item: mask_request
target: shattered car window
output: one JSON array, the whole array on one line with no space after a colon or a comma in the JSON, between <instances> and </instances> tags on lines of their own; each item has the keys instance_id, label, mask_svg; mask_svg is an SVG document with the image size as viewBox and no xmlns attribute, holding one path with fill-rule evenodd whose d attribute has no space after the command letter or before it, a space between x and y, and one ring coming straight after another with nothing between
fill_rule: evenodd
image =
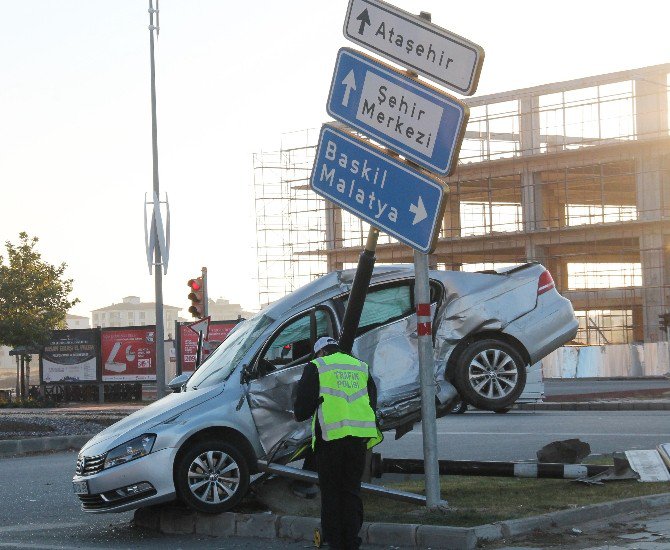
<instances>
[{"instance_id":1,"label":"shattered car window","mask_svg":"<svg viewBox=\"0 0 670 550\"><path fill-rule=\"evenodd\" d=\"M259 314L237 326L208 359L191 377L188 382L186 387L187 391L201 387L209 387L224 381L238 364L242 358L257 339L274 320L265 314Z\"/></svg>"},{"instance_id":2,"label":"shattered car window","mask_svg":"<svg viewBox=\"0 0 670 550\"><path fill-rule=\"evenodd\" d=\"M299 318L283 328L271 343L262 358L277 367L285 365L299 358L311 354L311 322L310 313ZM314 312L317 332L315 338L332 335L332 324L329 316L325 310L318 310Z\"/></svg>"},{"instance_id":3,"label":"shattered car window","mask_svg":"<svg viewBox=\"0 0 670 550\"><path fill-rule=\"evenodd\" d=\"M411 294L409 284L403 284L403 285L371 290L366 296L362 313L359 325L359 332L363 329L367 329L384 324L388 322L402 318L413 313ZM348 297L344 302L345 307L348 300Z\"/></svg>"}]
</instances>

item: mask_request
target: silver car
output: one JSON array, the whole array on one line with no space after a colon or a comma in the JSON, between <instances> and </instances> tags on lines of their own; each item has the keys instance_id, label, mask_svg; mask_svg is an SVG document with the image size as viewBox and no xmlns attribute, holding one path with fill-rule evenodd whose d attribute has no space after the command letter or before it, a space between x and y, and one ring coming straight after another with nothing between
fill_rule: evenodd
<instances>
[{"instance_id":1,"label":"silver car","mask_svg":"<svg viewBox=\"0 0 670 550\"><path fill-rule=\"evenodd\" d=\"M355 270L344 270L325 275L262 310L252 318L237 325L225 341L178 391L138 411L94 436L80 451L72 484L86 512L119 512L178 498L194 509L216 513L232 509L243 497L260 458L289 463L311 436L309 422L296 423L292 411L296 384L311 356L312 345L319 336L338 336ZM578 326L571 304L556 291L550 273L540 264L530 263L503 270L474 273L447 271L430 271L438 416L445 414L453 407L455 386L462 399L476 407L491 410L504 410L517 399L525 387L527 368L575 336ZM405 265L375 268L352 353L368 363L378 388L378 420L383 431L396 429L396 438L409 430L420 417L416 314L413 299L413 270Z\"/></svg>"}]
</instances>

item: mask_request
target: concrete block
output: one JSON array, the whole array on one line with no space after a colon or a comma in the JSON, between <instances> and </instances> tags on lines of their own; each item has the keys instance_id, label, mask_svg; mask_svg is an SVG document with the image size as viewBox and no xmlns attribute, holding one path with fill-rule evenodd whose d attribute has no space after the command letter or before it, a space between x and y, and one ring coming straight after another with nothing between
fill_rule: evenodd
<instances>
[{"instance_id":1,"label":"concrete block","mask_svg":"<svg viewBox=\"0 0 670 550\"><path fill-rule=\"evenodd\" d=\"M33 452L37 452L47 450L57 450L57 440L52 441L53 438L39 438L25 439L20 441L20 453Z\"/></svg>"},{"instance_id":2,"label":"concrete block","mask_svg":"<svg viewBox=\"0 0 670 550\"><path fill-rule=\"evenodd\" d=\"M416 532L419 526L415 524L374 523L368 526L366 541L369 544L383 546L407 547L411 548L416 546Z\"/></svg>"},{"instance_id":3,"label":"concrete block","mask_svg":"<svg viewBox=\"0 0 670 550\"><path fill-rule=\"evenodd\" d=\"M237 536L263 538L277 538L277 526L279 516L272 514L238 514L235 521L236 527L235 533Z\"/></svg>"},{"instance_id":4,"label":"concrete block","mask_svg":"<svg viewBox=\"0 0 670 550\"><path fill-rule=\"evenodd\" d=\"M287 539L292 539L291 530L291 526L294 521L299 518L296 516L280 516L278 520L277 527L277 534L278 538ZM299 540L298 538L294 540Z\"/></svg>"},{"instance_id":5,"label":"concrete block","mask_svg":"<svg viewBox=\"0 0 670 550\"><path fill-rule=\"evenodd\" d=\"M280 518L278 530L279 536L293 540L299 540L312 541L314 536L314 531L316 528L320 528L320 519L313 517L296 517L286 516Z\"/></svg>"},{"instance_id":6,"label":"concrete block","mask_svg":"<svg viewBox=\"0 0 670 550\"><path fill-rule=\"evenodd\" d=\"M499 523L492 524L488 524L479 526L472 528L477 544L487 541L492 541L499 540L504 538L503 533L502 525Z\"/></svg>"},{"instance_id":7,"label":"concrete block","mask_svg":"<svg viewBox=\"0 0 670 550\"><path fill-rule=\"evenodd\" d=\"M10 455L17 454L19 446L20 441L16 440L4 440L0 442L0 456L5 455Z\"/></svg>"},{"instance_id":8,"label":"concrete block","mask_svg":"<svg viewBox=\"0 0 670 550\"><path fill-rule=\"evenodd\" d=\"M417 547L420 548L441 549L454 550L469 550L476 548L476 539L474 529L468 528L447 527L427 525L420 525L416 531Z\"/></svg>"},{"instance_id":9,"label":"concrete block","mask_svg":"<svg viewBox=\"0 0 670 550\"><path fill-rule=\"evenodd\" d=\"M160 527L160 509L156 507L147 507L143 508L140 508L135 511L133 519L135 525L139 527L149 529L153 531L159 531Z\"/></svg>"},{"instance_id":10,"label":"concrete block","mask_svg":"<svg viewBox=\"0 0 670 550\"><path fill-rule=\"evenodd\" d=\"M235 532L236 518L236 514L230 512L217 515L198 514L195 523L195 533L200 535L219 536L234 536Z\"/></svg>"},{"instance_id":11,"label":"concrete block","mask_svg":"<svg viewBox=\"0 0 670 550\"><path fill-rule=\"evenodd\" d=\"M162 508L160 516L160 531L167 534L191 534L195 532L195 527L196 513L188 510L168 507L170 508Z\"/></svg>"},{"instance_id":12,"label":"concrete block","mask_svg":"<svg viewBox=\"0 0 670 550\"><path fill-rule=\"evenodd\" d=\"M620 410L621 408L621 403L617 402L605 402L601 403L601 409L598 409L604 411Z\"/></svg>"},{"instance_id":13,"label":"concrete block","mask_svg":"<svg viewBox=\"0 0 670 550\"><path fill-rule=\"evenodd\" d=\"M501 531L503 538L508 538L526 534L539 529L547 529L551 527L553 523L551 514L536 516L527 518L523 518L515 520L504 521L500 523Z\"/></svg>"}]
</instances>

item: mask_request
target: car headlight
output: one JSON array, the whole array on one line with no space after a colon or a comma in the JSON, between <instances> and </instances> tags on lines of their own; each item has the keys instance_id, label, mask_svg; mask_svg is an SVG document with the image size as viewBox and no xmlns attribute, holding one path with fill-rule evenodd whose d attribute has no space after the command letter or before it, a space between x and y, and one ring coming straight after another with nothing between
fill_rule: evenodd
<instances>
[{"instance_id":1,"label":"car headlight","mask_svg":"<svg viewBox=\"0 0 670 550\"><path fill-rule=\"evenodd\" d=\"M128 462L146 455L150 453L153 447L156 438L156 434L144 434L112 449L107 454L104 465L104 469L113 467Z\"/></svg>"}]
</instances>

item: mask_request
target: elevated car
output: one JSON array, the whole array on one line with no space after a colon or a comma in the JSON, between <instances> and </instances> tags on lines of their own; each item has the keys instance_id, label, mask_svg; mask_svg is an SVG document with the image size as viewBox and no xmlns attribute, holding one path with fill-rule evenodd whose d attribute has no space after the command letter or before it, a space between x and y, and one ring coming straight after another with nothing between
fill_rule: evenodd
<instances>
[{"instance_id":1,"label":"elevated car","mask_svg":"<svg viewBox=\"0 0 670 550\"><path fill-rule=\"evenodd\" d=\"M224 342L184 384L180 390L136 412L99 433L84 446L78 456L73 486L86 512L122 511L179 498L196 510L215 513L232 509L243 497L260 458L288 463L311 436L309 422L297 423L293 418L292 407L296 386L305 365L312 357L312 346L318 337L339 335L355 270L344 270L325 275L267 307L252 318L237 325ZM525 389L527 368L575 336L578 327L571 304L556 291L550 274L541 264L529 263L498 271L478 273L430 271L430 281L438 415L447 414L457 393L468 403L487 410L500 410L510 406ZM368 363L378 387L378 419L382 429L402 436L420 417L417 324L413 297L414 273L409 266L386 266L375 269L352 353Z\"/></svg>"}]
</instances>

